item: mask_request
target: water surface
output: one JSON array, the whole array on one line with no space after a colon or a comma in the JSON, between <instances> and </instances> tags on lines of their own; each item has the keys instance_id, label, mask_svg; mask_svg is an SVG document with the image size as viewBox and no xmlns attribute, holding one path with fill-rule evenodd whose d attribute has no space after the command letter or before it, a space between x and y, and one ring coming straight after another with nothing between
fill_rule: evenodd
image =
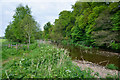
<instances>
[{"instance_id":1,"label":"water surface","mask_svg":"<svg viewBox=\"0 0 120 80\"><path fill-rule=\"evenodd\" d=\"M59 44L58 46L57 44L58 47L67 49L70 53L69 54L72 58L72 60L77 60L75 59L79 60L83 60L84 58L84 60L92 62L100 65L105 66L108 64L115 64L116 67L117 65L120 69L120 55L118 55L118 53L111 52L98 49L93 49L95 48L90 49L86 49L81 47L78 47L70 45L64 45L64 46Z\"/></svg>"}]
</instances>

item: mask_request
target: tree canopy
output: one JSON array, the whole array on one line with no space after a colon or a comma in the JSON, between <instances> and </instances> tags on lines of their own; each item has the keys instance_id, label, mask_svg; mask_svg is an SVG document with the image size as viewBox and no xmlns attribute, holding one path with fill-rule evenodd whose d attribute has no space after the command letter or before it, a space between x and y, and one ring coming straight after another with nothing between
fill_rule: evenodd
<instances>
[{"instance_id":1,"label":"tree canopy","mask_svg":"<svg viewBox=\"0 0 120 80\"><path fill-rule=\"evenodd\" d=\"M49 32L49 35L51 39L58 40L71 40L75 43L80 44L87 46L95 46L113 49L117 50L120 49L120 2L81 2L77 1L73 6L72 4L72 11L67 11L65 10L60 12L59 14L59 18L55 20L54 24L51 28Z\"/></svg>"},{"instance_id":2,"label":"tree canopy","mask_svg":"<svg viewBox=\"0 0 120 80\"><path fill-rule=\"evenodd\" d=\"M36 39L45 38L43 39L60 40L68 40L76 44L84 45L85 46L100 47L107 48L115 50L119 50L120 48L120 2L81 2L77 1L72 7L73 10L71 11L64 10L59 13L59 18L55 20L54 24L52 24L49 22L47 22L44 26L44 31L41 31L40 26L34 19L32 15L31 16L31 11L29 7L26 5L25 7L21 5L20 5L16 8L15 13L13 16L13 21L9 23L9 24L6 29L5 37L9 40L10 40L23 43L24 42L28 43L32 42Z\"/></svg>"},{"instance_id":3,"label":"tree canopy","mask_svg":"<svg viewBox=\"0 0 120 80\"><path fill-rule=\"evenodd\" d=\"M24 43L28 43L29 41L29 43L34 41L34 40L38 34L35 34L41 31L39 28L41 27L37 25L39 24L34 20L34 19L31 14L31 11L29 7L28 6L27 4L25 7L21 4L16 8L15 13L13 16L13 20L14 21L10 22L11 23L7 26L5 36L8 40L11 40L17 42Z\"/></svg>"}]
</instances>

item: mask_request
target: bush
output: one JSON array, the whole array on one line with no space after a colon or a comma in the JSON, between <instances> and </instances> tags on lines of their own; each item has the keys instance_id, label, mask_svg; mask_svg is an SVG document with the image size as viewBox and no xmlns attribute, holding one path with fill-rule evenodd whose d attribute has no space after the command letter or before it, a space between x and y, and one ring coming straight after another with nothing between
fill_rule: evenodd
<instances>
[{"instance_id":1,"label":"bush","mask_svg":"<svg viewBox=\"0 0 120 80\"><path fill-rule=\"evenodd\" d=\"M30 44L29 49L32 50L33 50L38 47L38 44L36 43L32 43L34 44Z\"/></svg>"},{"instance_id":2,"label":"bush","mask_svg":"<svg viewBox=\"0 0 120 80\"><path fill-rule=\"evenodd\" d=\"M114 69L118 70L118 67L113 64L108 64L106 67L106 68L114 70Z\"/></svg>"},{"instance_id":3,"label":"bush","mask_svg":"<svg viewBox=\"0 0 120 80\"><path fill-rule=\"evenodd\" d=\"M120 43L115 43L115 41L113 41L110 45L112 49L116 50L120 50Z\"/></svg>"}]
</instances>

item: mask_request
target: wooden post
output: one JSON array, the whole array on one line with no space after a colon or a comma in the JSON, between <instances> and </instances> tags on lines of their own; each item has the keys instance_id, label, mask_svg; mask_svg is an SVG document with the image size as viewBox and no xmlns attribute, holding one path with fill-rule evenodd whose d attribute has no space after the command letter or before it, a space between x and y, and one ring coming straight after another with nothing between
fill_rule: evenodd
<instances>
[{"instance_id":1,"label":"wooden post","mask_svg":"<svg viewBox=\"0 0 120 80\"><path fill-rule=\"evenodd\" d=\"M21 44L20 47L21 48L24 46Z\"/></svg>"},{"instance_id":2,"label":"wooden post","mask_svg":"<svg viewBox=\"0 0 120 80\"><path fill-rule=\"evenodd\" d=\"M29 44L27 44L27 47L29 51Z\"/></svg>"},{"instance_id":3,"label":"wooden post","mask_svg":"<svg viewBox=\"0 0 120 80\"><path fill-rule=\"evenodd\" d=\"M8 44L9 49L10 48L10 44Z\"/></svg>"},{"instance_id":4,"label":"wooden post","mask_svg":"<svg viewBox=\"0 0 120 80\"><path fill-rule=\"evenodd\" d=\"M12 49L12 45L11 43L11 47Z\"/></svg>"},{"instance_id":5,"label":"wooden post","mask_svg":"<svg viewBox=\"0 0 120 80\"><path fill-rule=\"evenodd\" d=\"M18 47L16 43L16 51Z\"/></svg>"},{"instance_id":6,"label":"wooden post","mask_svg":"<svg viewBox=\"0 0 120 80\"><path fill-rule=\"evenodd\" d=\"M40 41L38 44L39 48L40 46Z\"/></svg>"}]
</instances>

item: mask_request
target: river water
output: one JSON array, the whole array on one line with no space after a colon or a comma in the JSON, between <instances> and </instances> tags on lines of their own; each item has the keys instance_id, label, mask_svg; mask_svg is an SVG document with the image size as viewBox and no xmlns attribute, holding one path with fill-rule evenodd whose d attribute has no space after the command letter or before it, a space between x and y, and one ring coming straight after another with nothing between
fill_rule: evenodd
<instances>
[{"instance_id":1,"label":"river water","mask_svg":"<svg viewBox=\"0 0 120 80\"><path fill-rule=\"evenodd\" d=\"M81 60L85 59L83 60L91 62L104 66L106 66L106 64L116 64L114 65L120 68L120 57L119 53L116 53L103 50L97 49L91 48L93 49L87 49L80 47L78 47L70 45L64 45L64 46L60 44L57 44L58 47L61 48L67 49L70 53L69 52L69 56L71 56L72 60ZM56 45L55 42L54 45Z\"/></svg>"}]
</instances>

